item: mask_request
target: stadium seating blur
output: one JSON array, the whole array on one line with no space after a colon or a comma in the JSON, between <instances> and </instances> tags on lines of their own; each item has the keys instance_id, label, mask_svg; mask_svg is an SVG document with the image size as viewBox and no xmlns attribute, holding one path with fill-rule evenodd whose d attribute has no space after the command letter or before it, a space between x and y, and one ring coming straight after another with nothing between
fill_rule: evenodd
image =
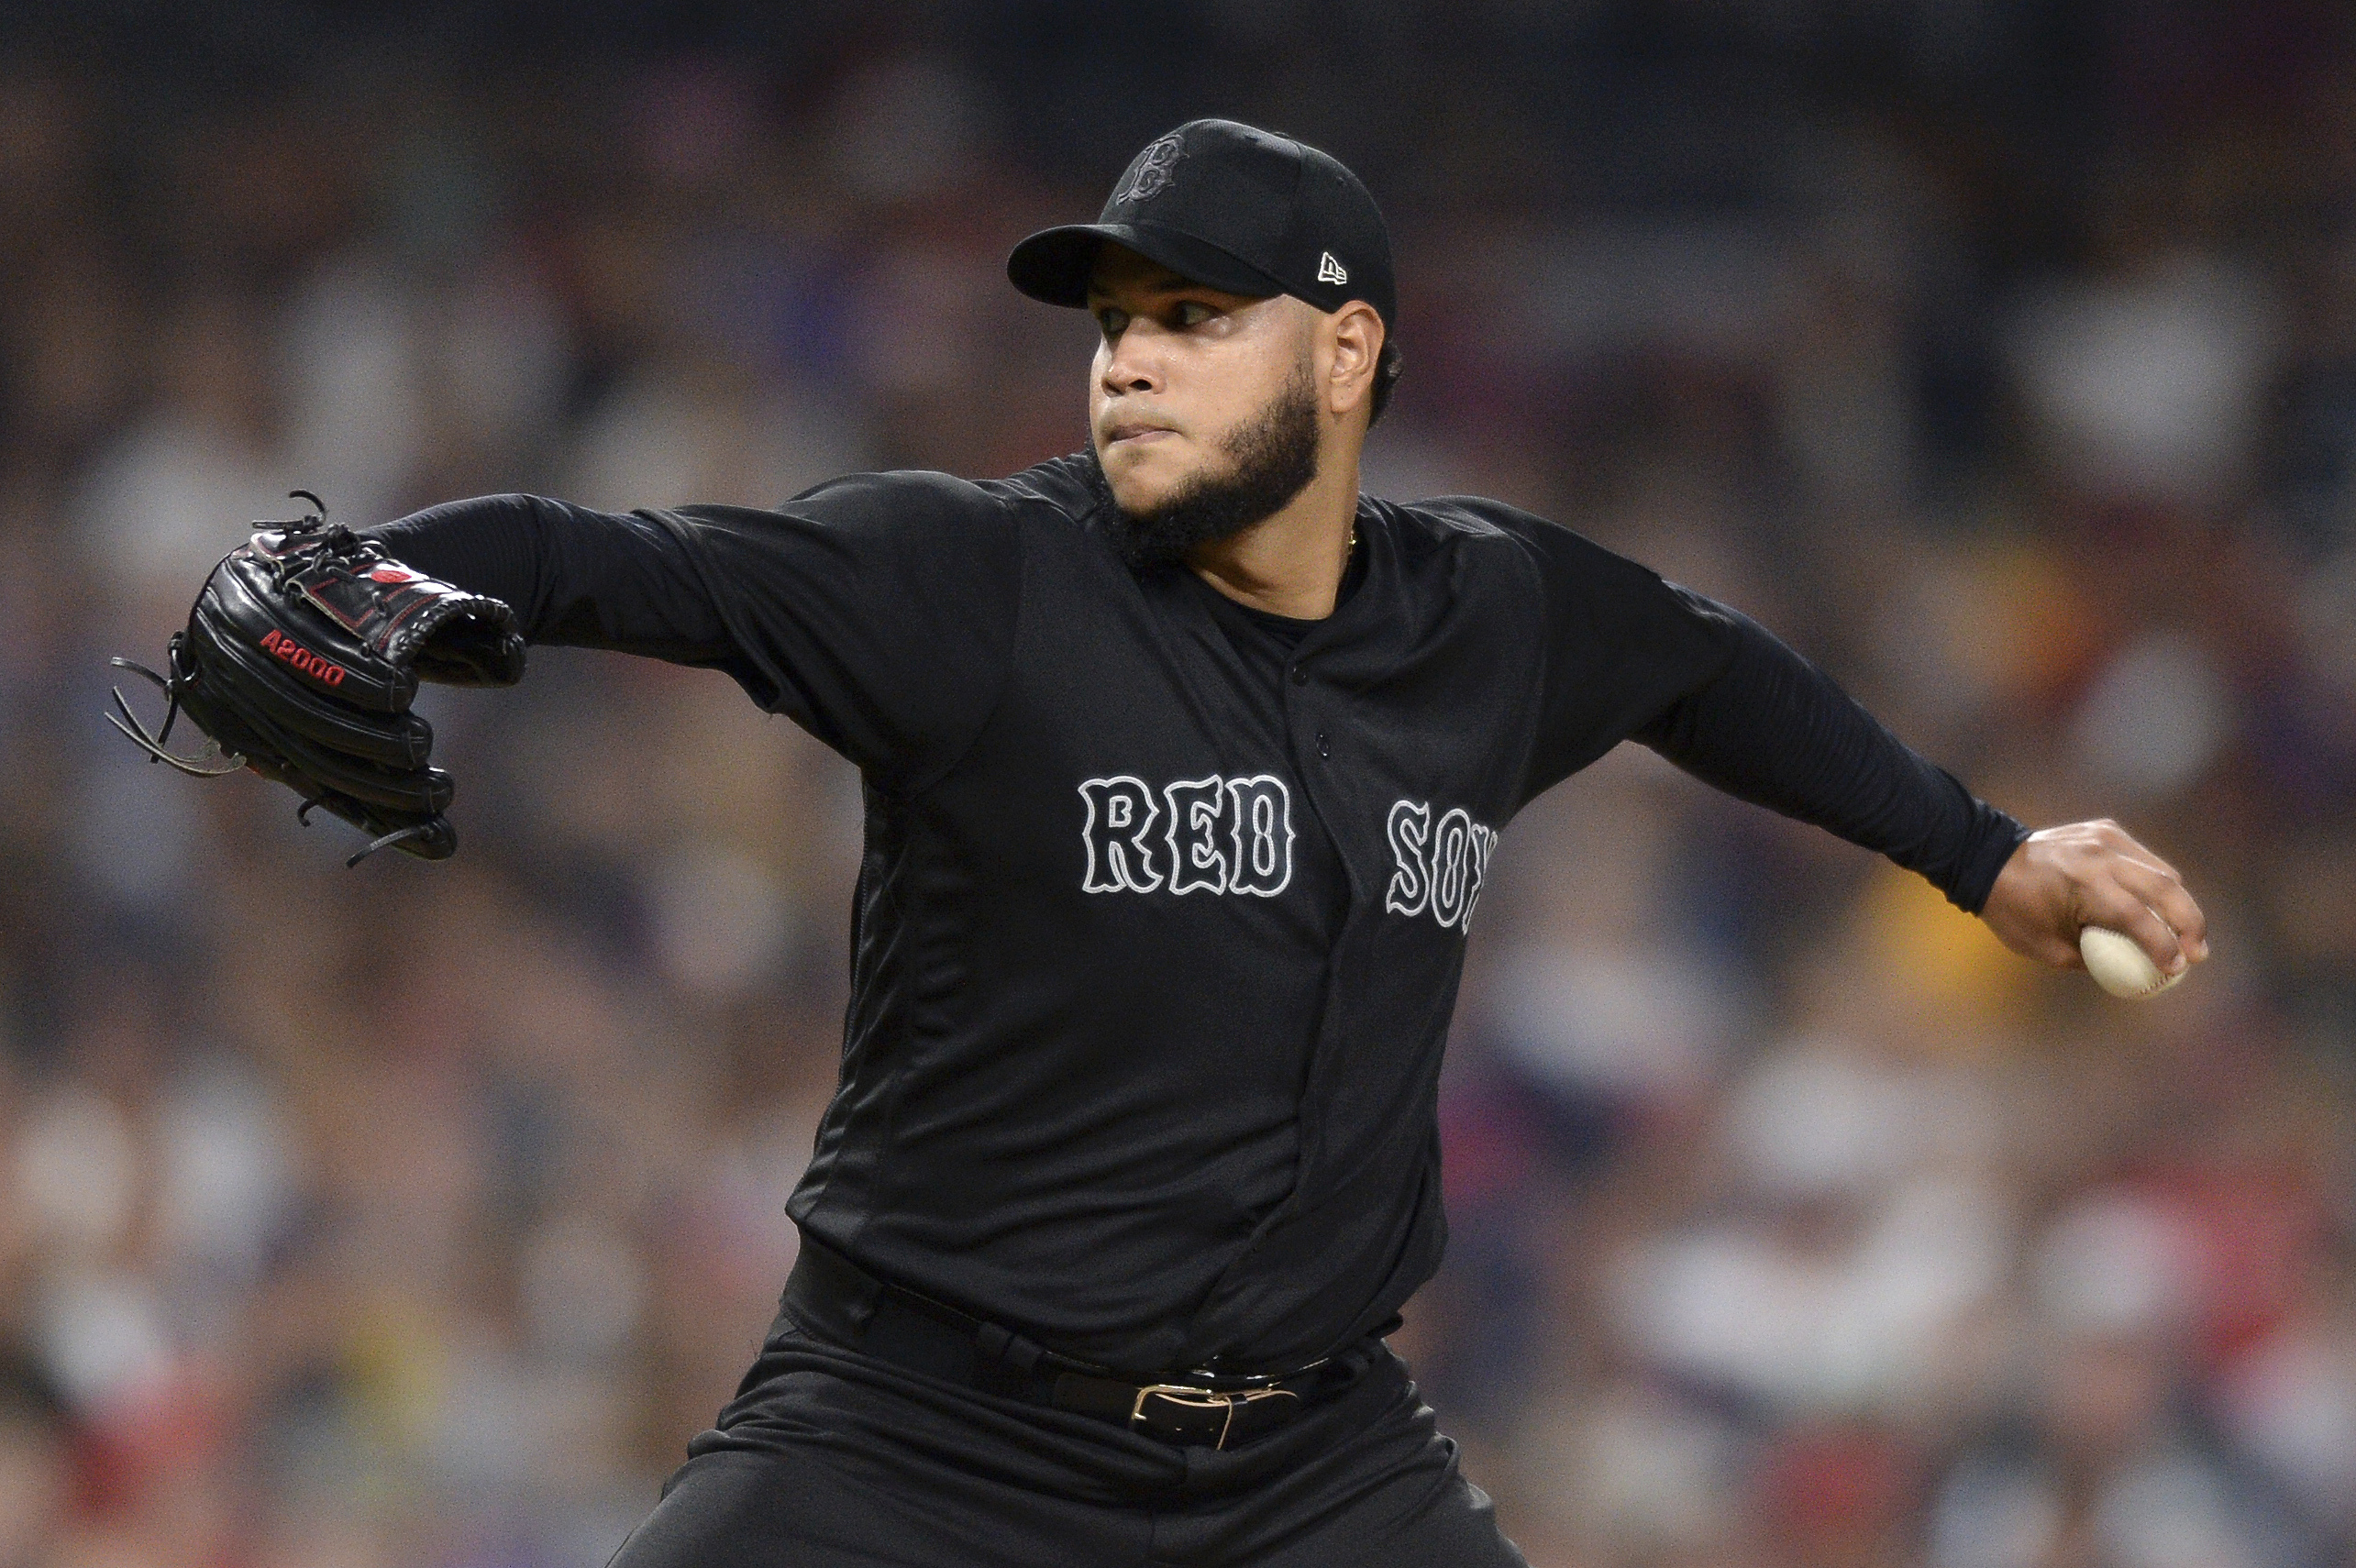
<instances>
[{"instance_id":1,"label":"stadium seating blur","mask_svg":"<svg viewBox=\"0 0 2356 1568\"><path fill-rule=\"evenodd\" d=\"M717 7L695 24L626 6L30 4L0 28L0 1568L597 1568L743 1371L794 1253L782 1206L834 1080L859 799L851 769L714 673L547 649L515 692L430 694L463 847L452 863L340 862L353 836L250 777L203 785L146 764L102 722L113 652L152 658L209 564L300 484L357 525L465 494L526 490L605 505L774 501L837 472L902 466L994 476L1078 445L1090 323L1013 294L1002 256L1030 228L1092 212L1137 145L1203 112L1270 124L1342 155L1386 204L1399 248L1405 380L1369 454L1377 493L1486 492L1557 518L1766 622L1977 790L2034 823L2114 815L2184 870L2213 920L2215 962L2148 1006L2020 962L1919 882L1625 749L1529 809L1507 834L1477 922L1443 1107L1452 1252L1396 1339L1536 1568L2324 1568L2356 1543L2356 14L2332 0L2192 4L1629 0Z\"/></svg>"}]
</instances>

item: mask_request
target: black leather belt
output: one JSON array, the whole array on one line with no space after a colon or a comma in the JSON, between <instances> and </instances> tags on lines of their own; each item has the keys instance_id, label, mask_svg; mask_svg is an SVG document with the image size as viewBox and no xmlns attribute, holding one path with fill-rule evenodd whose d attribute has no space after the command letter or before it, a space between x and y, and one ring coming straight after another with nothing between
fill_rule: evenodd
<instances>
[{"instance_id":1,"label":"black leather belt","mask_svg":"<svg viewBox=\"0 0 2356 1568\"><path fill-rule=\"evenodd\" d=\"M1142 1384L1106 1369L1053 1353L1014 1332L874 1277L805 1236L781 1299L784 1310L806 1327L904 1369L1104 1420L1176 1446L1241 1447L1288 1424L1312 1405L1341 1392L1371 1363L1371 1342L1290 1372L1262 1376L1189 1372Z\"/></svg>"}]
</instances>

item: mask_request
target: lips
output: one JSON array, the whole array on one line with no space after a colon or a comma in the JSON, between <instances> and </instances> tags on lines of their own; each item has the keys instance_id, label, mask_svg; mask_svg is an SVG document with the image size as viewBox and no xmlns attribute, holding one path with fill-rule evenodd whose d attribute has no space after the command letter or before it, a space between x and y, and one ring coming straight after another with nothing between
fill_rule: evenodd
<instances>
[{"instance_id":1,"label":"lips","mask_svg":"<svg viewBox=\"0 0 2356 1568\"><path fill-rule=\"evenodd\" d=\"M1128 443L1149 443L1158 438L1175 436L1175 432L1167 427L1139 423L1122 422L1109 427L1108 446Z\"/></svg>"}]
</instances>

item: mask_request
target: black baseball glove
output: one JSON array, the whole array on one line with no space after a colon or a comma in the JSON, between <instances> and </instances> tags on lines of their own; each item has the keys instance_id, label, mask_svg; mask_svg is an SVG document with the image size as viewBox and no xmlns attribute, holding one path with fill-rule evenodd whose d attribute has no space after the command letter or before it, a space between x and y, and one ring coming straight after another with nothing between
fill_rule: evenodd
<instances>
[{"instance_id":1,"label":"black baseball glove","mask_svg":"<svg viewBox=\"0 0 2356 1568\"><path fill-rule=\"evenodd\" d=\"M443 813L454 795L450 775L428 765L432 729L410 709L420 679L467 686L513 685L524 673L526 646L508 605L426 577L386 556L381 545L325 522L325 506L306 491L294 493L319 510L296 524L267 524L214 568L196 598L185 630L171 636L163 674L118 657L110 662L153 680L170 699L162 724L151 734L116 689L113 723L154 759L203 778L247 768L294 790L303 799L298 818L318 806L368 832L372 840L348 865L387 846L426 859L446 859L456 848L456 834ZM183 712L212 739L219 756L181 756L166 748L173 723Z\"/></svg>"}]
</instances>

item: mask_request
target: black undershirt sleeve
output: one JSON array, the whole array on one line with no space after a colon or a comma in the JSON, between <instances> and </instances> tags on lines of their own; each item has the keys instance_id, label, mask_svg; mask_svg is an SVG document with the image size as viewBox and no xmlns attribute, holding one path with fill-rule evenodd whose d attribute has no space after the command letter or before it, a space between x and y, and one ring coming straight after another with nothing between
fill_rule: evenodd
<instances>
[{"instance_id":1,"label":"black undershirt sleeve","mask_svg":"<svg viewBox=\"0 0 2356 1568\"><path fill-rule=\"evenodd\" d=\"M657 523L636 513L610 513L545 497L505 493L445 503L370 531L395 559L459 587L503 600L515 611L529 643L603 647L721 668L737 663L727 628L678 545Z\"/></svg>"},{"instance_id":2,"label":"black undershirt sleeve","mask_svg":"<svg viewBox=\"0 0 2356 1568\"><path fill-rule=\"evenodd\" d=\"M2004 864L2028 833L2016 819L1975 798L1955 778L1910 749L1820 669L1749 618L1544 520L1511 513L1501 519L1534 553L1547 604L1547 645L1539 729L1525 799L1624 739L1636 739L1723 792L1825 829L1924 876L1959 907L1977 914Z\"/></svg>"},{"instance_id":3,"label":"black undershirt sleeve","mask_svg":"<svg viewBox=\"0 0 2356 1568\"><path fill-rule=\"evenodd\" d=\"M1632 736L1721 791L1826 829L1926 877L1960 908L1980 911L1999 871L2029 831L2019 821L1974 796L1959 780L1905 745L1826 674L1740 612L1709 604L1732 628L1733 656L1721 675L1679 700Z\"/></svg>"},{"instance_id":4,"label":"black undershirt sleeve","mask_svg":"<svg viewBox=\"0 0 2356 1568\"><path fill-rule=\"evenodd\" d=\"M495 495L434 507L371 531L394 558L457 586L508 602L530 641L629 652L729 673L762 708L787 714L888 788L921 786L963 755L993 705L1010 669L1022 579L1017 533L999 500L946 475L856 475L810 491L774 510L702 505L615 514L533 495Z\"/></svg>"}]
</instances>

